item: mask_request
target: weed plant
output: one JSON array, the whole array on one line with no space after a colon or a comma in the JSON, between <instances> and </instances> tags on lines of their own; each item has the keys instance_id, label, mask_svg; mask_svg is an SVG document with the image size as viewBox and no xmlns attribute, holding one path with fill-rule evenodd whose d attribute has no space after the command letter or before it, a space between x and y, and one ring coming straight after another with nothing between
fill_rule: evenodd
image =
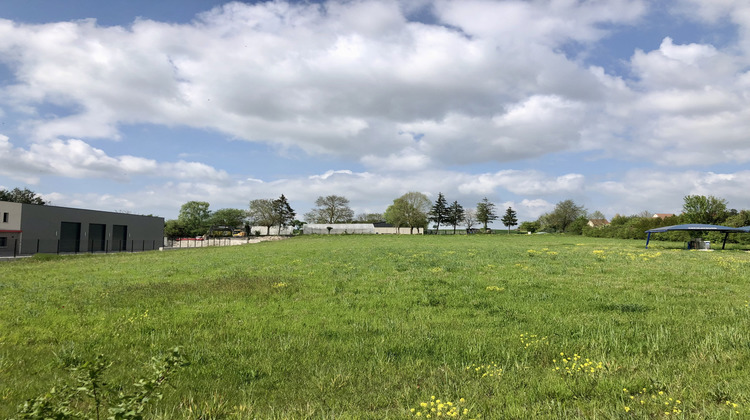
<instances>
[{"instance_id":1,"label":"weed plant","mask_svg":"<svg viewBox=\"0 0 750 420\"><path fill-rule=\"evenodd\" d=\"M750 255L740 250L708 252L682 250L679 243L659 242L646 251L641 241L543 235L338 236L320 235L243 246L125 254L32 258L0 263L0 418L17 417L22 403L46 394L70 370L104 353L112 364L107 371L108 384L130 384L144 362L178 345L189 362L161 391L162 399L143 407L145 419L205 419L410 418L435 396L446 402L441 409L463 419L574 418L640 419L662 417L732 419L750 415ZM561 374L555 369L576 356L566 365L592 363L587 373Z\"/></svg>"}]
</instances>

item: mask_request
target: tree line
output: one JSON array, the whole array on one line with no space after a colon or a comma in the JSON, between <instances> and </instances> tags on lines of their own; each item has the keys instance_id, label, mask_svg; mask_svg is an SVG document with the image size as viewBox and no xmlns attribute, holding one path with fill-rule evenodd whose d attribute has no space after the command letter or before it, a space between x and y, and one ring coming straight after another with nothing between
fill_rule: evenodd
<instances>
[{"instance_id":1,"label":"tree line","mask_svg":"<svg viewBox=\"0 0 750 420\"><path fill-rule=\"evenodd\" d=\"M170 238L203 236L213 231L220 232L226 232L230 235L238 228L244 228L245 235L251 235L250 228L254 226L263 226L267 228L266 235L270 234L271 227L278 227L280 233L283 228L296 224L296 213L291 207L286 197L282 194L278 199L256 199L250 201L248 210L228 208L210 211L208 202L200 201L191 201L182 205L177 219L165 221L165 235Z\"/></svg>"},{"instance_id":2,"label":"tree line","mask_svg":"<svg viewBox=\"0 0 750 420\"><path fill-rule=\"evenodd\" d=\"M219 227L232 229L243 228L249 236L251 226L264 226L269 235L271 227L278 227L280 232L283 228L292 226L299 230L306 223L328 224L345 223L374 223L385 222L399 228L419 229L426 230L431 221L435 231L439 231L441 226L451 226L455 235L458 226L463 225L471 232L478 223L482 226L479 232L489 232L488 224L499 219L495 204L485 197L474 208L466 209L456 201L449 203L441 191L433 204L425 194L418 192L409 192L394 200L384 213L363 213L355 216L346 197L336 195L320 196L315 202L315 207L303 215L303 221L295 219L296 214L283 193L278 199L255 199L250 201L247 210L228 208L210 211L208 201L191 201L182 205L177 220L167 220L164 233L170 237L202 236ZM629 239L646 239L645 231L654 228L686 223L717 224L732 227L750 226L750 210L729 209L726 200L709 195L688 195L683 198L682 214L664 218L655 218L647 211L628 216L616 214L606 226L589 227L589 220L606 218L600 211L590 212L570 199L558 202L552 211L541 215L536 221L523 221L519 227L520 231L532 233L540 231L576 234L587 236ZM0 201L42 205L51 204L29 188L15 188L11 190L0 188ZM517 213L509 206L500 220L509 230L518 224ZM674 232L660 236L668 240L682 240L688 233Z\"/></svg>"},{"instance_id":3,"label":"tree line","mask_svg":"<svg viewBox=\"0 0 750 420\"><path fill-rule=\"evenodd\" d=\"M14 188L13 190L0 189L0 201L12 202L26 204L46 205L50 203L41 198L42 197L27 188L22 189L18 188Z\"/></svg>"},{"instance_id":4,"label":"tree line","mask_svg":"<svg viewBox=\"0 0 750 420\"><path fill-rule=\"evenodd\" d=\"M303 215L304 222L294 218L296 214L283 194L278 199L255 199L250 201L247 209L235 209L229 208L210 211L208 202L200 201L191 201L182 205L177 219L167 221L165 225L165 235L172 238L202 236L212 232L231 232L243 226L247 236L256 232L250 232L251 226L262 226L266 228L266 235L270 234L271 227L278 227L280 233L283 228L291 226L300 230L305 223L326 224L349 223L387 223L398 228L408 228L412 234L415 229L424 232L431 221L436 232L443 226L451 226L455 235L458 225L464 225L471 231L476 224L483 225L478 231L489 232L488 224L498 219L494 204L486 197L476 205L476 209L466 209L455 200L450 205L441 191L433 204L425 194L418 192L409 192L393 200L384 213L363 213L355 216L346 197L336 195L320 196L315 202L315 207ZM516 211L509 207L501 221L509 228L517 225Z\"/></svg>"},{"instance_id":5,"label":"tree line","mask_svg":"<svg viewBox=\"0 0 750 420\"><path fill-rule=\"evenodd\" d=\"M646 211L631 216L615 215L609 225L596 228L583 226L581 234L585 236L630 239L646 239L646 230L660 227L684 224L702 224L719 225L731 227L743 227L750 226L750 210L729 209L726 200L714 196L694 195L688 195L683 198L682 214L664 218L654 218L652 213ZM687 241L696 233L683 231L665 232L652 238L658 240ZM750 235L744 234L739 235L731 234L728 242L750 243ZM723 234L707 232L702 234L704 238L713 241L723 240Z\"/></svg>"}]
</instances>

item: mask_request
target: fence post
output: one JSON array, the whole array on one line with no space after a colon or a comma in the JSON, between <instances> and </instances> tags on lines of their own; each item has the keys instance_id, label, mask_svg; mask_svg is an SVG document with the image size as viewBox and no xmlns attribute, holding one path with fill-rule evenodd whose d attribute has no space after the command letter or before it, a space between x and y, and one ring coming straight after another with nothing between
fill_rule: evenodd
<instances>
[{"instance_id":1,"label":"fence post","mask_svg":"<svg viewBox=\"0 0 750 420\"><path fill-rule=\"evenodd\" d=\"M17 257L17 253L18 239L14 239L14 244L13 257L15 258Z\"/></svg>"},{"instance_id":2,"label":"fence post","mask_svg":"<svg viewBox=\"0 0 750 420\"><path fill-rule=\"evenodd\" d=\"M36 253L39 253L40 247L40 239L37 239L37 242Z\"/></svg>"}]
</instances>

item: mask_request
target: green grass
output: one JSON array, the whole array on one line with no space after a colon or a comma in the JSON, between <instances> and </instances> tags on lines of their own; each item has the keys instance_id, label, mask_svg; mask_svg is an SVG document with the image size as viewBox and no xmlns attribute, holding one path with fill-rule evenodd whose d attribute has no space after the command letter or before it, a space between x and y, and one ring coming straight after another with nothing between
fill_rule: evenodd
<instances>
[{"instance_id":1,"label":"green grass","mask_svg":"<svg viewBox=\"0 0 750 420\"><path fill-rule=\"evenodd\" d=\"M127 386L142 375L148 361L180 345L191 364L171 378L163 399L150 409L154 418L408 418L433 396L468 408L467 418L503 419L530 418L657 418L669 410L671 418L748 418L750 407L750 254L739 250L708 252L680 250L680 244L655 243L646 251L643 242L550 235L382 236L310 236L243 246L129 254L33 258L0 263L0 419L13 416L19 403L42 394L71 376L66 369L103 354L112 362L110 382ZM561 353L587 358L600 368L565 376Z\"/></svg>"}]
</instances>

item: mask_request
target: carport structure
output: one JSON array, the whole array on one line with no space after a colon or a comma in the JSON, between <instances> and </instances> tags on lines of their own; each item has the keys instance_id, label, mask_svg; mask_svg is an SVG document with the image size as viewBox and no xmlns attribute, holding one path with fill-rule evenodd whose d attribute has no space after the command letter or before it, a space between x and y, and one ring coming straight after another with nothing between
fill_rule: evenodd
<instances>
[{"instance_id":1,"label":"carport structure","mask_svg":"<svg viewBox=\"0 0 750 420\"><path fill-rule=\"evenodd\" d=\"M717 225L701 224L683 224L677 225L656 228L645 231L648 235L647 236L646 248L647 250L650 239L652 233L662 233L672 231L695 231L718 232L725 233L722 245L722 249L725 249L726 241L729 233L746 233L750 232L750 226L746 227L738 228L729 227Z\"/></svg>"}]
</instances>

